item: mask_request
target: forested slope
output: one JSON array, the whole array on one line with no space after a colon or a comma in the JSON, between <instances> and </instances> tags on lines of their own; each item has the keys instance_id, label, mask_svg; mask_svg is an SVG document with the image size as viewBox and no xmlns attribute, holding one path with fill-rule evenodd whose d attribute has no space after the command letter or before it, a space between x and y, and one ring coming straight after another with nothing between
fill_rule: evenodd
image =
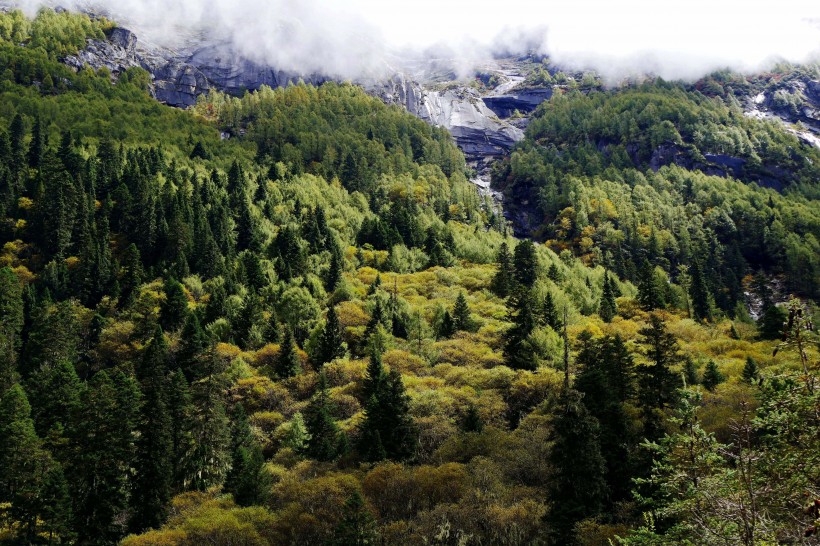
<instances>
[{"instance_id":1,"label":"forested slope","mask_svg":"<svg viewBox=\"0 0 820 546\"><path fill-rule=\"evenodd\" d=\"M449 136L349 85L297 86L234 98L212 93L187 112L160 106L147 95L145 73L130 70L113 82L108 73L70 72L58 60L111 26L106 21L44 10L32 23L16 12L0 14L2 85L0 121L0 544L605 544L812 543L818 513L805 508L819 496L817 353L810 301L777 306L765 273L784 264L772 254L756 279L735 278L764 302L765 313L755 325L736 294L724 303L705 268L719 267L706 255L727 220L710 216L731 199L778 216L782 235L810 245L818 211L797 177L786 195L671 167L638 185L662 207L646 204L636 233L652 242L640 274L567 232L545 245L517 240L465 178L465 164ZM677 217L703 223L684 255L672 253L665 230ZM618 202L619 185L579 180L573 188L589 188L604 211ZM816 280L784 271L804 294L816 293ZM670 188L674 180L693 194L685 203ZM687 283L676 266L696 256ZM733 255L720 244L715 259Z\"/></svg>"}]
</instances>

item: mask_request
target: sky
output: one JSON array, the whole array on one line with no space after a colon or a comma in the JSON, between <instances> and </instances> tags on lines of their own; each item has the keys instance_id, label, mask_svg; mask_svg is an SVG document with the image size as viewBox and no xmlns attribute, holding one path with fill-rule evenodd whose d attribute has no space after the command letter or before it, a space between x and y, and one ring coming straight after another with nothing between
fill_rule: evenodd
<instances>
[{"instance_id":1,"label":"sky","mask_svg":"<svg viewBox=\"0 0 820 546\"><path fill-rule=\"evenodd\" d=\"M777 58L800 63L820 57L820 1L780 0L776 2L719 0L434 0L64 0L55 3L69 7L91 3L138 31L143 39L162 45L171 45L188 31L204 31L210 36L233 43L242 54L281 68L354 79L381 71L396 51L461 59L462 66L486 57L494 50L529 50L550 55L554 62L573 68L593 68L610 80L648 72L672 79L692 79L726 66L748 72L759 70ZM31 12L46 1L24 0L15 3Z\"/></svg>"}]
</instances>

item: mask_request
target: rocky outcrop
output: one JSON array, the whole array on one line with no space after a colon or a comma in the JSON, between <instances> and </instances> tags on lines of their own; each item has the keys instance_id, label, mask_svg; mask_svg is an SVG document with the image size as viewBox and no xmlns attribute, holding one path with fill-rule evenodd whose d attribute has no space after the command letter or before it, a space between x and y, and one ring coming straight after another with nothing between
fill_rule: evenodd
<instances>
[{"instance_id":1,"label":"rocky outcrop","mask_svg":"<svg viewBox=\"0 0 820 546\"><path fill-rule=\"evenodd\" d=\"M410 112L433 125L447 128L469 160L475 162L482 162L505 154L517 142L524 138L523 131L499 119L493 111L489 109L476 91L466 87L448 87L441 89L426 89L417 83L398 75L387 82L368 85L369 91L389 104L400 104Z\"/></svg>"},{"instance_id":2,"label":"rocky outcrop","mask_svg":"<svg viewBox=\"0 0 820 546\"><path fill-rule=\"evenodd\" d=\"M539 105L546 100L550 99L553 93L553 88L537 88L533 89L523 89L504 94L487 96L482 99L485 104L496 114L500 117L505 118L513 116L516 112L523 114L530 113Z\"/></svg>"},{"instance_id":3,"label":"rocky outcrop","mask_svg":"<svg viewBox=\"0 0 820 546\"><path fill-rule=\"evenodd\" d=\"M143 66L136 49L137 37L131 31L121 28L115 28L111 32L107 40L89 40L86 48L76 55L67 57L63 62L78 71L87 65L96 70L105 67L113 74L117 74L129 68Z\"/></svg>"}]
</instances>

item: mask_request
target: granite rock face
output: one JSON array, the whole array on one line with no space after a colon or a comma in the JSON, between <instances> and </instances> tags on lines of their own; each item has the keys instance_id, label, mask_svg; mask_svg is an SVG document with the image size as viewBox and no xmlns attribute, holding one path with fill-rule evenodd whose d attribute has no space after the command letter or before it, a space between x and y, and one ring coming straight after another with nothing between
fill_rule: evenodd
<instances>
[{"instance_id":1,"label":"granite rock face","mask_svg":"<svg viewBox=\"0 0 820 546\"><path fill-rule=\"evenodd\" d=\"M469 160L477 162L504 155L517 142L523 139L523 131L499 119L494 112L487 107L477 91L466 87L450 87L443 89L426 89L419 84L399 75L384 83L367 86L369 91L389 104L398 104L404 106L411 113L433 125L448 129Z\"/></svg>"}]
</instances>

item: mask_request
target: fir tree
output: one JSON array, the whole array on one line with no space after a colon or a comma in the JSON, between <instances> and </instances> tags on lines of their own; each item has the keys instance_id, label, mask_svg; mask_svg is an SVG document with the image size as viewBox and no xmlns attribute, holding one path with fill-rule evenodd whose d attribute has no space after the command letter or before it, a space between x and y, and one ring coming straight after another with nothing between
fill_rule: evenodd
<instances>
[{"instance_id":1,"label":"fir tree","mask_svg":"<svg viewBox=\"0 0 820 546\"><path fill-rule=\"evenodd\" d=\"M297 375L301 369L299 358L296 352L296 345L290 328L286 326L283 342L280 346L280 350L276 357L274 364L274 374L281 379L285 379Z\"/></svg>"},{"instance_id":2,"label":"fir tree","mask_svg":"<svg viewBox=\"0 0 820 546\"><path fill-rule=\"evenodd\" d=\"M696 259L692 267L690 290L690 294L692 302L693 317L700 321L709 321L712 317L712 305L710 292L706 283L700 263Z\"/></svg>"},{"instance_id":3,"label":"fir tree","mask_svg":"<svg viewBox=\"0 0 820 546\"><path fill-rule=\"evenodd\" d=\"M41 442L35 431L34 423L31 417L31 407L23 389L18 382L8 389L0 398L0 466L3 470L0 474L0 500L5 501L13 501L19 492L29 481L33 480L37 469L36 462L41 456Z\"/></svg>"},{"instance_id":4,"label":"fir tree","mask_svg":"<svg viewBox=\"0 0 820 546\"><path fill-rule=\"evenodd\" d=\"M378 535L374 518L365 506L364 500L358 491L354 491L345 503L343 517L337 526L331 544L335 546L370 546L378 543Z\"/></svg>"},{"instance_id":5,"label":"fir tree","mask_svg":"<svg viewBox=\"0 0 820 546\"><path fill-rule=\"evenodd\" d=\"M554 471L550 489L550 500L552 508L547 516L556 544L569 544L574 542L574 525L581 520L598 515L608 494L605 478L605 461L601 454L599 441L600 429L597 419L590 415L583 403L581 394L573 390L566 390L561 396L553 423L552 446L549 459Z\"/></svg>"},{"instance_id":6,"label":"fir tree","mask_svg":"<svg viewBox=\"0 0 820 546\"><path fill-rule=\"evenodd\" d=\"M605 272L602 295L599 308L599 316L607 323L611 322L614 317L617 313L617 304L615 300L615 292L613 286L614 281L612 281L607 270L607 272Z\"/></svg>"},{"instance_id":7,"label":"fir tree","mask_svg":"<svg viewBox=\"0 0 820 546\"><path fill-rule=\"evenodd\" d=\"M503 242L500 246L499 251L497 256L498 270L491 283L491 290L498 296L505 299L511 292L514 281L514 271L511 257L507 243Z\"/></svg>"},{"instance_id":8,"label":"fir tree","mask_svg":"<svg viewBox=\"0 0 820 546\"><path fill-rule=\"evenodd\" d=\"M335 309L331 304L328 309L325 326L322 332L317 350L316 363L320 365L330 362L338 357L344 356L344 349L341 329Z\"/></svg>"},{"instance_id":9,"label":"fir tree","mask_svg":"<svg viewBox=\"0 0 820 546\"><path fill-rule=\"evenodd\" d=\"M533 313L532 296L529 291L523 289L516 292L507 304L513 314L510 318L513 325L507 332L504 350L504 355L507 365L514 369L534 370L537 363L532 349L529 342L529 337L537 324Z\"/></svg>"},{"instance_id":10,"label":"fir tree","mask_svg":"<svg viewBox=\"0 0 820 546\"><path fill-rule=\"evenodd\" d=\"M229 421L226 414L223 396L224 389L221 365L217 355L211 349L203 358L205 366L203 378L192 385L192 395L195 411L192 430L193 447L189 461L191 481L185 485L197 490L205 490L212 486L222 483L230 466L231 455Z\"/></svg>"},{"instance_id":11,"label":"fir tree","mask_svg":"<svg viewBox=\"0 0 820 546\"><path fill-rule=\"evenodd\" d=\"M302 412L297 412L293 417L289 425L287 433L284 440L284 444L295 452L300 454L307 451L310 436L307 429Z\"/></svg>"},{"instance_id":12,"label":"fir tree","mask_svg":"<svg viewBox=\"0 0 820 546\"><path fill-rule=\"evenodd\" d=\"M183 287L176 279L169 278L164 285L165 300L162 302L160 312L160 323L165 330L172 331L176 330L182 326L186 319L188 314L188 300Z\"/></svg>"},{"instance_id":13,"label":"fir tree","mask_svg":"<svg viewBox=\"0 0 820 546\"><path fill-rule=\"evenodd\" d=\"M522 286L527 288L531 288L537 279L537 258L535 252L535 247L532 241L528 239L519 243L515 248L513 261L514 265L514 277L516 282Z\"/></svg>"},{"instance_id":14,"label":"fir tree","mask_svg":"<svg viewBox=\"0 0 820 546\"><path fill-rule=\"evenodd\" d=\"M638 300L644 310L651 311L651 310L664 308L666 304L662 287L654 268L648 260L644 260L643 264L640 270L638 289Z\"/></svg>"},{"instance_id":15,"label":"fir tree","mask_svg":"<svg viewBox=\"0 0 820 546\"><path fill-rule=\"evenodd\" d=\"M670 368L681 361L678 343L674 335L668 332L665 324L658 315L652 314L649 325L639 331L649 363L636 369L638 376L638 402L644 418L645 435L649 440L657 439L662 432L661 423L661 412L675 403L680 382L678 376Z\"/></svg>"},{"instance_id":16,"label":"fir tree","mask_svg":"<svg viewBox=\"0 0 820 546\"><path fill-rule=\"evenodd\" d=\"M256 441L248 445L242 445L237 448L234 454L232 468L225 485L225 489L232 494L235 502L241 506L247 506L263 504L267 498L272 482L269 474L265 468L265 463L261 448Z\"/></svg>"},{"instance_id":17,"label":"fir tree","mask_svg":"<svg viewBox=\"0 0 820 546\"><path fill-rule=\"evenodd\" d=\"M742 373L742 378L745 383L751 384L755 382L759 377L759 369L756 360L750 356L747 356L745 364Z\"/></svg>"},{"instance_id":18,"label":"fir tree","mask_svg":"<svg viewBox=\"0 0 820 546\"><path fill-rule=\"evenodd\" d=\"M194 408L189 385L182 370L178 369L171 376L168 389L168 412L170 419L170 429L171 445L170 454L172 491L180 492L189 478L189 459L193 445L192 431L193 427Z\"/></svg>"},{"instance_id":19,"label":"fir tree","mask_svg":"<svg viewBox=\"0 0 820 546\"><path fill-rule=\"evenodd\" d=\"M151 342L145 350L140 369L142 380L142 388L143 400L135 465L136 475L133 492L131 526L134 531L140 532L146 529L159 527L165 520L170 499L173 474L173 452L172 423L169 408L168 361L168 346L161 328L157 327Z\"/></svg>"},{"instance_id":20,"label":"fir tree","mask_svg":"<svg viewBox=\"0 0 820 546\"><path fill-rule=\"evenodd\" d=\"M484 423L475 405L471 404L468 407L461 424L461 430L468 433L473 432L479 433L483 431L484 427Z\"/></svg>"},{"instance_id":21,"label":"fir tree","mask_svg":"<svg viewBox=\"0 0 820 546\"><path fill-rule=\"evenodd\" d=\"M703 375L702 383L705 388L710 391L714 391L717 385L725 381L725 377L719 370L714 360L710 360L707 365Z\"/></svg>"},{"instance_id":22,"label":"fir tree","mask_svg":"<svg viewBox=\"0 0 820 546\"><path fill-rule=\"evenodd\" d=\"M690 357L687 356L684 363L683 374L686 386L692 386L696 385L700 383L700 379L698 373L694 360Z\"/></svg>"},{"instance_id":23,"label":"fir tree","mask_svg":"<svg viewBox=\"0 0 820 546\"><path fill-rule=\"evenodd\" d=\"M543 310L543 317L544 323L556 332L559 332L563 326L562 322L554 302L552 292L548 291L544 301Z\"/></svg>"},{"instance_id":24,"label":"fir tree","mask_svg":"<svg viewBox=\"0 0 820 546\"><path fill-rule=\"evenodd\" d=\"M24 311L22 287L17 277L9 267L5 267L0 270L0 396L17 380L18 374L17 364L19 352L22 346L22 332L24 324Z\"/></svg>"},{"instance_id":25,"label":"fir tree","mask_svg":"<svg viewBox=\"0 0 820 546\"><path fill-rule=\"evenodd\" d=\"M306 454L311 458L321 461L328 461L336 458L339 436L339 429L332 417L332 403L330 402L327 381L325 375L321 372L314 396L305 411L305 423L308 435Z\"/></svg>"},{"instance_id":26,"label":"fir tree","mask_svg":"<svg viewBox=\"0 0 820 546\"><path fill-rule=\"evenodd\" d=\"M186 318L185 324L180 337L180 344L179 349L176 355L176 362L189 380L195 379L199 379L199 371L197 367L200 358L207 350L209 341L207 335L201 327L197 313L189 313Z\"/></svg>"},{"instance_id":27,"label":"fir tree","mask_svg":"<svg viewBox=\"0 0 820 546\"><path fill-rule=\"evenodd\" d=\"M452 320L454 331L464 331L468 332L472 331L474 324L470 312L469 306L466 300L464 293L460 292L456 300L453 311Z\"/></svg>"},{"instance_id":28,"label":"fir tree","mask_svg":"<svg viewBox=\"0 0 820 546\"><path fill-rule=\"evenodd\" d=\"M449 310L445 310L438 328L437 333L437 338L449 338L455 333L456 329L454 321L451 314L450 314Z\"/></svg>"},{"instance_id":29,"label":"fir tree","mask_svg":"<svg viewBox=\"0 0 820 546\"><path fill-rule=\"evenodd\" d=\"M784 331L787 314L783 309L776 305L769 302L764 308L763 313L757 322L758 330L758 334L761 339L770 340L780 339Z\"/></svg>"}]
</instances>

